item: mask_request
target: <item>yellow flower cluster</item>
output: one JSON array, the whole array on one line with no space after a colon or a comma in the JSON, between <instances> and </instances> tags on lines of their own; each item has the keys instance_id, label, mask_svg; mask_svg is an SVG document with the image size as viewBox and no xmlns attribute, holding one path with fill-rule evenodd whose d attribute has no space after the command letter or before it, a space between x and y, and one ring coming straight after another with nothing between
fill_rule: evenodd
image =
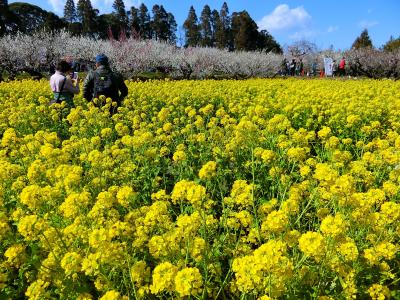
<instances>
[{"instance_id":1,"label":"yellow flower cluster","mask_svg":"<svg viewBox=\"0 0 400 300\"><path fill-rule=\"evenodd\" d=\"M129 93L122 105L110 114L111 99L101 99L95 103L87 103L80 94L74 97L74 109L59 103L48 107L52 94L46 81L24 81L0 82L0 299L178 299L378 299L399 298L400 204L400 82L388 80L340 80L252 79L244 81L223 80L127 82Z\"/></svg>"}]
</instances>

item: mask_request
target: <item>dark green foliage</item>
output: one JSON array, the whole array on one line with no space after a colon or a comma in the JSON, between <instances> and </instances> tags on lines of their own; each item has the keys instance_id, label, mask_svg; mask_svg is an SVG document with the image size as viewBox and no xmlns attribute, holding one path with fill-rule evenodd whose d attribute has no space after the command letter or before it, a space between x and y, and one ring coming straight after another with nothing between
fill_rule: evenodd
<instances>
[{"instance_id":1,"label":"dark green foliage","mask_svg":"<svg viewBox=\"0 0 400 300\"><path fill-rule=\"evenodd\" d=\"M204 47L212 47L213 40L212 23L211 24L212 19L211 10L209 6L205 5L201 14L199 27L200 31L201 40L200 41L200 45Z\"/></svg>"},{"instance_id":2,"label":"dark green foliage","mask_svg":"<svg viewBox=\"0 0 400 300\"><path fill-rule=\"evenodd\" d=\"M395 39L391 36L388 42L383 46L383 50L389 52L400 50L400 36L396 39Z\"/></svg>"},{"instance_id":3,"label":"dark green foliage","mask_svg":"<svg viewBox=\"0 0 400 300\"><path fill-rule=\"evenodd\" d=\"M9 11L14 15L16 19L15 23L18 28L18 30L24 33L32 33L39 30L46 30L50 31L65 28L66 24L55 14L44 10L37 6L31 4L25 3L21 3L17 2L9 5Z\"/></svg>"},{"instance_id":4,"label":"dark green foliage","mask_svg":"<svg viewBox=\"0 0 400 300\"><path fill-rule=\"evenodd\" d=\"M128 27L128 19L127 14L125 10L125 6L123 0L115 0L113 5L114 13L115 16L117 21L117 24L116 24L120 30L121 31L126 30Z\"/></svg>"},{"instance_id":5,"label":"dark green foliage","mask_svg":"<svg viewBox=\"0 0 400 300\"><path fill-rule=\"evenodd\" d=\"M71 24L72 23L76 20L76 10L75 5L73 0L67 0L64 9L64 18L67 22Z\"/></svg>"},{"instance_id":6,"label":"dark green foliage","mask_svg":"<svg viewBox=\"0 0 400 300\"><path fill-rule=\"evenodd\" d=\"M167 19L168 21L168 38L167 40L172 43L176 43L177 38L176 34L177 28L177 24L174 16L172 13L168 13Z\"/></svg>"},{"instance_id":7,"label":"dark green foliage","mask_svg":"<svg viewBox=\"0 0 400 300\"><path fill-rule=\"evenodd\" d=\"M185 32L185 39L186 41L185 46L187 47L189 46L194 47L199 45L201 36L200 35L198 20L195 10L193 6L191 6L189 10L189 12L188 16L183 25Z\"/></svg>"},{"instance_id":8,"label":"dark green foliage","mask_svg":"<svg viewBox=\"0 0 400 300\"><path fill-rule=\"evenodd\" d=\"M272 52L278 54L282 54L283 52L281 46L275 40L272 35L271 36L267 30L263 30L258 33L257 42L257 49L269 53L267 52Z\"/></svg>"},{"instance_id":9,"label":"dark green foliage","mask_svg":"<svg viewBox=\"0 0 400 300\"><path fill-rule=\"evenodd\" d=\"M212 39L212 47L216 47L216 37L217 29L221 21L220 18L219 13L218 11L214 9L211 14L211 21Z\"/></svg>"},{"instance_id":10,"label":"dark green foliage","mask_svg":"<svg viewBox=\"0 0 400 300\"><path fill-rule=\"evenodd\" d=\"M96 29L97 25L96 22L98 11L94 9L93 8L90 0L79 0L77 4L77 16L79 21L82 25L82 34L85 35L92 36L96 33Z\"/></svg>"},{"instance_id":11,"label":"dark green foliage","mask_svg":"<svg viewBox=\"0 0 400 300\"><path fill-rule=\"evenodd\" d=\"M219 20L217 20L216 27L215 38L216 42L216 46L221 49L228 48L233 48L233 43L231 46L229 41L231 35L230 33L231 19L229 15L229 10L228 6L226 2L224 2L220 12L219 15Z\"/></svg>"},{"instance_id":12,"label":"dark green foliage","mask_svg":"<svg viewBox=\"0 0 400 300\"><path fill-rule=\"evenodd\" d=\"M117 24L118 22L116 18L115 14L111 13L109 14L103 14L97 17L97 30L100 38L106 39L110 37L109 34L111 31L112 36L117 38L120 31L120 29Z\"/></svg>"},{"instance_id":13,"label":"dark green foliage","mask_svg":"<svg viewBox=\"0 0 400 300\"><path fill-rule=\"evenodd\" d=\"M153 35L151 27L151 22L150 15L148 9L144 3L142 3L139 8L138 19L139 26L140 30L140 34L141 38L146 39L150 39Z\"/></svg>"},{"instance_id":14,"label":"dark green foliage","mask_svg":"<svg viewBox=\"0 0 400 300\"><path fill-rule=\"evenodd\" d=\"M151 26L153 34L153 38L156 40L162 40L166 41L168 38L169 33L168 22L168 15L166 11L162 5L161 6L157 5L154 5L152 11L153 16L151 24Z\"/></svg>"},{"instance_id":15,"label":"dark green foliage","mask_svg":"<svg viewBox=\"0 0 400 300\"><path fill-rule=\"evenodd\" d=\"M257 49L258 27L254 20L250 16L247 11L243 11L239 13L234 13L232 17L232 30L234 49L237 50L245 50L249 51Z\"/></svg>"},{"instance_id":16,"label":"dark green foliage","mask_svg":"<svg viewBox=\"0 0 400 300\"><path fill-rule=\"evenodd\" d=\"M352 46L352 49L368 48L372 48L373 47L372 42L369 36L368 31L367 29L364 29L360 35L361 36L357 37Z\"/></svg>"},{"instance_id":17,"label":"dark green foliage","mask_svg":"<svg viewBox=\"0 0 400 300\"><path fill-rule=\"evenodd\" d=\"M136 37L140 34L141 28L140 30L139 17L139 9L135 8L136 7L131 7L129 14L130 14L130 18L129 27L131 35L132 36Z\"/></svg>"}]
</instances>

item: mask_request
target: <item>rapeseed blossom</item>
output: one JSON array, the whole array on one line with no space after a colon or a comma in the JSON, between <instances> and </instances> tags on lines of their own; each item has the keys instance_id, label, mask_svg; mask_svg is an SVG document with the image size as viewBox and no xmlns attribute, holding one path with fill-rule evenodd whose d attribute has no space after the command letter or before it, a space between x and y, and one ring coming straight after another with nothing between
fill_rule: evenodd
<instances>
[{"instance_id":1,"label":"rapeseed blossom","mask_svg":"<svg viewBox=\"0 0 400 300\"><path fill-rule=\"evenodd\" d=\"M397 296L400 222L399 188L400 178L400 83L389 80L272 80L253 79L244 81L221 80L127 82L130 94L111 116L112 99L100 99L88 104L79 94L74 98L75 108L70 109L64 105L46 105L52 96L46 81L14 81L0 83L0 298L17 299L25 297L29 299L69 298L74 299L146 299L150 298L247 299L315 298L320 299L384 299Z\"/></svg>"}]
</instances>

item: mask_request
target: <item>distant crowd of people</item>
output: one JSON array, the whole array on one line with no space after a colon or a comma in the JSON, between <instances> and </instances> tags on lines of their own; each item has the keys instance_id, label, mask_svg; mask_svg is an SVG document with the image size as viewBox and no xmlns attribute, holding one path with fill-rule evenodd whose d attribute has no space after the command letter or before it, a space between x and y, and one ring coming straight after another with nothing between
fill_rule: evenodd
<instances>
[{"instance_id":1,"label":"distant crowd of people","mask_svg":"<svg viewBox=\"0 0 400 300\"><path fill-rule=\"evenodd\" d=\"M313 60L309 66L305 67L302 57L298 60L294 58L290 60L283 58L280 74L282 76L316 76L325 77L325 66L322 68L318 68L318 64L316 60ZM336 60L333 60L331 64L326 67L330 68L330 72L332 77L339 76L346 76L346 61L344 56L338 64Z\"/></svg>"}]
</instances>

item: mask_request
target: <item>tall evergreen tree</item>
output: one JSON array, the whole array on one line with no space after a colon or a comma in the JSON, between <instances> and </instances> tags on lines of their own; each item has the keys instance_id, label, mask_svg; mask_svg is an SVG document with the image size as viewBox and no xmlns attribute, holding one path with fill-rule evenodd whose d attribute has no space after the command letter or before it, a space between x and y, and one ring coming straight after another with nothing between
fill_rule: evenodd
<instances>
[{"instance_id":1,"label":"tall evergreen tree","mask_svg":"<svg viewBox=\"0 0 400 300\"><path fill-rule=\"evenodd\" d=\"M176 43L177 38L176 34L177 28L177 23L173 14L172 13L168 13L168 41L174 44Z\"/></svg>"},{"instance_id":2,"label":"tall evergreen tree","mask_svg":"<svg viewBox=\"0 0 400 300\"><path fill-rule=\"evenodd\" d=\"M137 7L132 6L130 10L130 22L129 24L131 35L132 36L140 35L139 15L139 9L135 8Z\"/></svg>"},{"instance_id":3,"label":"tall evergreen tree","mask_svg":"<svg viewBox=\"0 0 400 300\"><path fill-rule=\"evenodd\" d=\"M250 16L247 11L243 11L239 13L235 13L232 17L232 30L234 46L234 50L244 50L249 51L256 50L257 44L258 31L258 27L254 20Z\"/></svg>"},{"instance_id":4,"label":"tall evergreen tree","mask_svg":"<svg viewBox=\"0 0 400 300\"><path fill-rule=\"evenodd\" d=\"M204 47L211 47L212 45L212 28L211 19L212 19L210 6L206 5L205 5L202 11L200 18L200 22L199 26L201 39L200 41L200 45Z\"/></svg>"},{"instance_id":5,"label":"tall evergreen tree","mask_svg":"<svg viewBox=\"0 0 400 300\"><path fill-rule=\"evenodd\" d=\"M80 23L83 23L84 15L84 11L86 3L86 0L78 0L76 8L76 14L77 18Z\"/></svg>"},{"instance_id":6,"label":"tall evergreen tree","mask_svg":"<svg viewBox=\"0 0 400 300\"><path fill-rule=\"evenodd\" d=\"M214 9L211 14L211 21L212 39L212 47L216 47L216 34L218 30L218 26L220 26L220 22L221 22L220 18L219 13L218 11Z\"/></svg>"},{"instance_id":7,"label":"tall evergreen tree","mask_svg":"<svg viewBox=\"0 0 400 300\"><path fill-rule=\"evenodd\" d=\"M228 6L226 2L224 2L220 11L219 15L220 21L217 26L217 29L215 34L216 42L216 46L221 49L228 48L233 48L233 40L231 36L231 18L229 14L229 10Z\"/></svg>"},{"instance_id":8,"label":"tall evergreen tree","mask_svg":"<svg viewBox=\"0 0 400 300\"><path fill-rule=\"evenodd\" d=\"M64 18L67 22L71 24L75 22L76 18L76 12L74 0L67 0L65 5L64 8Z\"/></svg>"},{"instance_id":9,"label":"tall evergreen tree","mask_svg":"<svg viewBox=\"0 0 400 300\"><path fill-rule=\"evenodd\" d=\"M114 14L118 23L118 26L121 31L124 30L126 30L128 27L128 20L125 8L125 4L124 4L123 0L115 0L113 4L114 12Z\"/></svg>"},{"instance_id":10,"label":"tall evergreen tree","mask_svg":"<svg viewBox=\"0 0 400 300\"><path fill-rule=\"evenodd\" d=\"M82 25L82 34L87 35L93 35L95 31L96 24L96 20L97 12L93 8L90 0L79 0L77 4L77 15L78 19Z\"/></svg>"},{"instance_id":11,"label":"tall evergreen tree","mask_svg":"<svg viewBox=\"0 0 400 300\"><path fill-rule=\"evenodd\" d=\"M185 45L186 47L190 46L194 47L199 45L200 39L200 34L199 30L198 19L195 10L193 6L191 6L189 10L189 12L188 16L183 25L183 27L185 31L185 41L186 39Z\"/></svg>"},{"instance_id":12,"label":"tall evergreen tree","mask_svg":"<svg viewBox=\"0 0 400 300\"><path fill-rule=\"evenodd\" d=\"M140 36L144 39L150 39L152 38L151 21L150 15L147 6L143 3L142 3L139 8L138 19L140 31Z\"/></svg>"},{"instance_id":13,"label":"tall evergreen tree","mask_svg":"<svg viewBox=\"0 0 400 300\"><path fill-rule=\"evenodd\" d=\"M151 27L153 32L153 36L156 40L160 40L167 41L169 38L169 33L168 14L163 6L155 5L154 5L152 10L153 16L152 22L151 23Z\"/></svg>"},{"instance_id":14,"label":"tall evergreen tree","mask_svg":"<svg viewBox=\"0 0 400 300\"><path fill-rule=\"evenodd\" d=\"M355 41L353 42L352 49L368 48L372 48L373 47L372 42L369 36L368 31L367 29L364 29L360 35L361 36L357 37Z\"/></svg>"}]
</instances>

